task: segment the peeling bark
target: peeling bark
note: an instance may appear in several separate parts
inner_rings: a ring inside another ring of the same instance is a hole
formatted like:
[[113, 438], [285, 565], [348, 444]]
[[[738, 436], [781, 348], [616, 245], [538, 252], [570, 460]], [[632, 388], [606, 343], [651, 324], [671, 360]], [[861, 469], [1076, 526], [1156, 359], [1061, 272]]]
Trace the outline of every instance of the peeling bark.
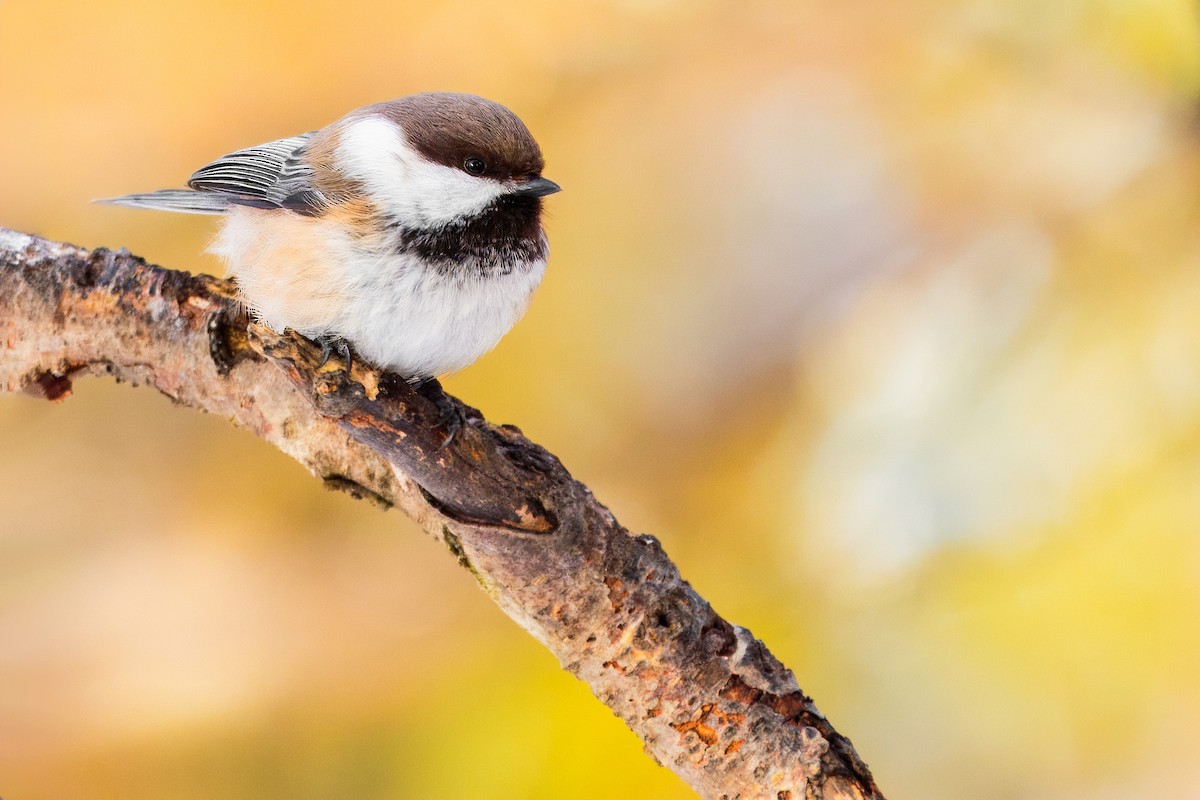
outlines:
[[800, 689], [795, 678], [749, 631], [724, 620], [683, 579], [654, 536], [630, 534], [549, 452], [526, 439], [516, 427], [491, 425], [475, 410], [456, 402], [466, 423], [448, 444], [437, 405], [411, 391], [405, 382], [356, 362], [349, 373], [337, 362], [318, 367], [319, 349], [301, 337], [246, 324], [229, 281], [154, 267], [124, 251], [89, 250], [0, 229], [0, 390], [30, 391], [54, 400], [70, 395], [75, 377], [100, 374], [154, 387], [179, 403], [220, 415], [282, 449], [331, 486], [385, 506], [398, 506], [438, 539], [508, 615], [547, 647], [638, 735], [652, 757], [678, 774], [704, 798], [789, 800], [803, 798], [882, 798], [864, 762]]

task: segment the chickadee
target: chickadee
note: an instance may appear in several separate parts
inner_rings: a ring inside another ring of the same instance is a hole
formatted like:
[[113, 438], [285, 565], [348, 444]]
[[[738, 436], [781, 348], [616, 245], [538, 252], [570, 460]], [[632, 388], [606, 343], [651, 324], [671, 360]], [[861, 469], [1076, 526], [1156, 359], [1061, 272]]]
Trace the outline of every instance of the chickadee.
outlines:
[[279, 332], [288, 327], [349, 358], [348, 341], [362, 358], [417, 383], [464, 368], [493, 347], [523, 314], [545, 271], [548, 247], [541, 221], [542, 198], [561, 188], [541, 175], [544, 157], [526, 126], [507, 108], [474, 95], [426, 92], [358, 109], [320, 130], [233, 152], [193, 173], [186, 189], [128, 195], [101, 202], [179, 212], [222, 215], [226, 218], [211, 250], [225, 259], [252, 314]]

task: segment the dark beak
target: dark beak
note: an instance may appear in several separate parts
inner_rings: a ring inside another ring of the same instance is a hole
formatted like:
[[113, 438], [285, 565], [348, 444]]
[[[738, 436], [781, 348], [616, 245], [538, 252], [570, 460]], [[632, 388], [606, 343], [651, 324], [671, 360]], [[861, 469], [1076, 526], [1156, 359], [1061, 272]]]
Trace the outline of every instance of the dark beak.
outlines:
[[538, 177], [517, 184], [511, 193], [519, 196], [540, 197], [552, 194], [561, 191], [561, 187], [556, 183], [545, 178]]

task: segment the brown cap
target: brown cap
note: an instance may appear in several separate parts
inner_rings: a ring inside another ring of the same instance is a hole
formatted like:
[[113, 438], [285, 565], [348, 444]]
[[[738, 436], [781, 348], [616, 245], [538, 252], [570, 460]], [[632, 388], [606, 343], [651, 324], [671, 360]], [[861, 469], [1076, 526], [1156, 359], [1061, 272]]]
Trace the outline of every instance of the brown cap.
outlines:
[[409, 144], [430, 161], [463, 170], [468, 159], [483, 160], [482, 171], [471, 172], [498, 179], [528, 179], [540, 176], [544, 163], [540, 148], [523, 122], [504, 106], [474, 95], [454, 93], [422, 93], [366, 107], [360, 113], [380, 115], [400, 125]]

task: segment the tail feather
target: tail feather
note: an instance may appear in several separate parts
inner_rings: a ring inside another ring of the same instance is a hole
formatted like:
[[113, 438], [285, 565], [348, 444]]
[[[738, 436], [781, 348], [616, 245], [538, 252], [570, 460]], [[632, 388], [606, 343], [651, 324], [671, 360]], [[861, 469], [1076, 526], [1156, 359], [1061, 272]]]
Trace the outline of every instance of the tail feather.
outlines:
[[169, 189], [154, 192], [121, 196], [93, 201], [97, 203], [185, 213], [218, 215], [226, 213], [231, 205], [228, 198], [218, 194], [182, 189]]

